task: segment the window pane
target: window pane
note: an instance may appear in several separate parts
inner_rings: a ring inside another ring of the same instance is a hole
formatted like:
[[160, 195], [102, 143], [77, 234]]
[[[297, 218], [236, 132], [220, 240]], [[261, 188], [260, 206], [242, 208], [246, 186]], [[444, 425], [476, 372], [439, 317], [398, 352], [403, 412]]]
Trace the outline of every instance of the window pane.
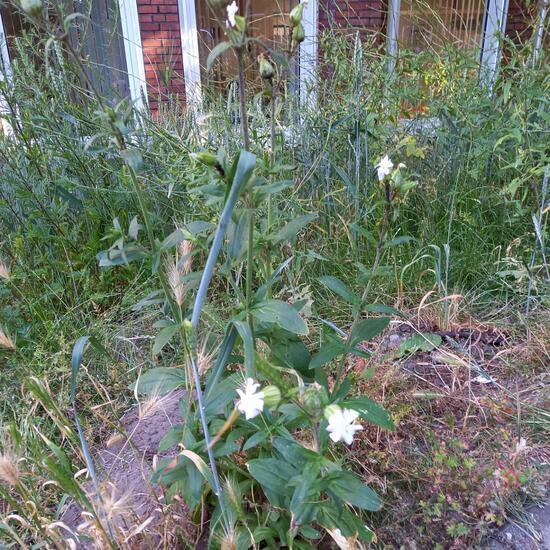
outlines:
[[485, 0], [401, 0], [401, 6], [399, 32], [399, 46], [417, 51], [432, 49], [439, 50], [444, 44], [452, 43], [460, 47], [475, 48], [480, 46], [485, 10]]

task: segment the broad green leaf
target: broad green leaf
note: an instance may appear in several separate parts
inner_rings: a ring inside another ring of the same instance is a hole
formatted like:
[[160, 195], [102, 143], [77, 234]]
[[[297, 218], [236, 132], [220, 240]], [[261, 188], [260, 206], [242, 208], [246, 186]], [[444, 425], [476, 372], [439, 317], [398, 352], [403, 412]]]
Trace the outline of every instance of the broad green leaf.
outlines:
[[210, 52], [207, 59], [207, 72], [210, 72], [217, 58], [224, 53], [230, 49], [231, 49], [231, 44], [227, 40], [216, 45]]
[[254, 542], [258, 544], [258, 543], [262, 542], [267, 539], [275, 537], [277, 533], [274, 529], [270, 527], [259, 526], [254, 529], [253, 534]]
[[313, 355], [309, 364], [309, 369], [315, 369], [328, 363], [337, 357], [344, 354], [346, 351], [346, 347], [344, 343], [334, 338], [330, 338], [319, 350], [316, 354]]
[[277, 193], [294, 185], [294, 180], [283, 180], [267, 185], [255, 186], [253, 192], [257, 202], [261, 202], [270, 195]]
[[420, 352], [428, 352], [438, 347], [442, 344], [442, 339], [440, 335], [427, 333], [417, 334], [415, 333], [409, 337], [400, 344], [399, 351], [401, 355]]
[[165, 238], [161, 244], [161, 250], [166, 251], [171, 249], [178, 245], [185, 240], [185, 234], [181, 229], [177, 229]]
[[339, 405], [343, 408], [348, 408], [357, 411], [363, 419], [371, 423], [391, 431], [395, 430], [395, 426], [388, 412], [381, 406], [377, 403], [365, 397], [357, 397], [344, 400]]
[[266, 300], [256, 304], [251, 308], [250, 312], [253, 317], [260, 322], [272, 324], [295, 334], [304, 335], [308, 335], [308, 328], [305, 322], [291, 305], [285, 302], [278, 300]]
[[298, 217], [291, 221], [270, 237], [271, 242], [275, 244], [284, 241], [288, 241], [294, 238], [298, 233], [302, 229], [311, 221], [317, 218], [317, 214], [306, 214]]
[[294, 440], [286, 437], [276, 437], [273, 441], [273, 446], [283, 457], [289, 464], [303, 464], [314, 463], [323, 464], [326, 462], [330, 464], [323, 456], [316, 452], [304, 447]]
[[328, 474], [323, 480], [326, 488], [351, 505], [370, 511], [378, 511], [381, 507], [381, 501], [377, 494], [367, 486], [358, 478], [349, 472], [340, 471]]
[[268, 430], [262, 430], [257, 432], [249, 438], [244, 444], [242, 450], [245, 451], [252, 448], [266, 440], [269, 437], [270, 433]]
[[213, 490], [215, 487], [215, 485], [211, 471], [202, 457], [192, 451], [185, 449], [181, 451], [180, 450], [180, 454], [191, 461], [199, 471], [210, 486]]
[[177, 324], [173, 324], [163, 328], [160, 332], [156, 335], [152, 351], [153, 355], [158, 355], [162, 350], [172, 339], [175, 335], [179, 333], [181, 327]]
[[319, 281], [330, 290], [338, 295], [342, 298], [347, 302], [352, 305], [358, 302], [358, 298], [339, 278], [331, 276], [324, 276], [319, 278]]
[[350, 344], [352, 347], [364, 341], [372, 339], [384, 330], [388, 326], [390, 319], [386, 317], [373, 317], [358, 322], [354, 327], [351, 335]]
[[147, 371], [133, 384], [129, 387], [132, 391], [137, 388], [138, 394], [151, 395], [156, 394], [161, 395], [165, 394], [177, 388], [185, 386], [186, 380], [185, 370], [181, 369], [165, 367], [159, 367]]
[[238, 222], [233, 227], [233, 231], [230, 231], [228, 236], [229, 240], [229, 248], [228, 252], [230, 258], [237, 261], [241, 259], [246, 249], [248, 228], [250, 219], [250, 210], [247, 209], [241, 212]]
[[254, 356], [255, 352], [253, 336], [247, 321], [233, 321], [233, 324], [237, 330], [243, 342], [245, 358], [245, 371], [247, 376], [252, 377], [254, 376]]
[[238, 398], [236, 391], [243, 383], [243, 378], [241, 373], [236, 373], [216, 383], [210, 390], [208, 394], [205, 398], [205, 413], [207, 417], [213, 416], [223, 413], [229, 404]]
[[142, 247], [135, 245], [129, 245], [121, 249], [115, 249], [99, 252], [96, 256], [99, 263], [99, 267], [109, 267], [129, 264], [134, 261], [143, 259], [147, 257], [147, 251]]
[[326, 502], [320, 505], [317, 518], [317, 522], [327, 530], [333, 530], [338, 529], [344, 536], [349, 538], [358, 536], [360, 540], [367, 542], [372, 541], [373, 535], [371, 531], [366, 528], [362, 519], [352, 512], [346, 507], [339, 506], [333, 502]]
[[292, 516], [293, 522], [296, 526], [306, 525], [315, 520], [317, 514], [320, 491], [321, 486], [320, 469], [319, 465], [311, 462], [305, 462], [303, 469], [303, 473], [295, 478], [292, 483], [295, 487], [289, 507]]
[[296, 475], [297, 471], [293, 466], [282, 460], [274, 458], [266, 458], [264, 459], [254, 459], [249, 461], [247, 465], [249, 471], [253, 478], [257, 480], [262, 486], [278, 494], [286, 494], [287, 490], [288, 481]]

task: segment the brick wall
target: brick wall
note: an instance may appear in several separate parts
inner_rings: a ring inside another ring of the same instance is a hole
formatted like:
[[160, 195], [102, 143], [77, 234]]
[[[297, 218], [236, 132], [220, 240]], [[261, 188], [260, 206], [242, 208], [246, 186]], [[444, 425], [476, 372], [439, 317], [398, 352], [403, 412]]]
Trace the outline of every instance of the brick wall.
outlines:
[[354, 30], [379, 32], [384, 32], [386, 27], [387, 11], [387, 0], [319, 0], [319, 26], [321, 30], [327, 28], [340, 28]]
[[[167, 100], [169, 95], [178, 95], [183, 100], [185, 92], [183, 73], [182, 51], [177, 0], [137, 0], [150, 109], [154, 112], [158, 111], [159, 103]], [[388, 0], [319, 0], [319, 29], [336, 28], [365, 32], [382, 33], [377, 42], [383, 45], [383, 35], [386, 31]], [[527, 0], [509, 0], [509, 7], [506, 34], [518, 42], [526, 39], [531, 35], [533, 20], [536, 13], [533, 8], [534, 2]]]
[[184, 98], [185, 89], [184, 85], [182, 51], [177, 0], [137, 0], [138, 14], [141, 32], [149, 106], [152, 112], [157, 112], [160, 102], [167, 101], [169, 95], [179, 94], [180, 99]]
[[523, 42], [531, 36], [537, 13], [537, 2], [530, 2], [527, 0], [509, 0], [508, 17], [506, 27], [506, 35], [510, 37], [514, 42], [519, 43]]

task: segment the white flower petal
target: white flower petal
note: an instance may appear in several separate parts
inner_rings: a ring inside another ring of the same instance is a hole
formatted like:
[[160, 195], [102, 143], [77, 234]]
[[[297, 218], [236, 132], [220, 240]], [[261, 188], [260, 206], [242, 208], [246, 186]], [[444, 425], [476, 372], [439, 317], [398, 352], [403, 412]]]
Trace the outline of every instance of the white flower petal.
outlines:
[[238, 5], [237, 5], [235, 0], [231, 3], [233, 4], [228, 5], [226, 9], [227, 13], [227, 21], [226, 23], [228, 27], [235, 27], [236, 25], [236, 21], [235, 16], [238, 11]]
[[355, 432], [363, 429], [363, 427], [359, 424], [354, 423], [359, 415], [357, 411], [349, 409], [339, 410], [331, 415], [328, 419], [328, 423], [327, 430], [331, 439], [336, 442], [343, 441], [350, 445], [353, 441]]
[[263, 411], [264, 405], [264, 396], [263, 392], [255, 392], [261, 386], [251, 378], [247, 378], [243, 390], [239, 389], [236, 390], [240, 398], [237, 404], [237, 409], [244, 414], [247, 420], [251, 419], [259, 415]]

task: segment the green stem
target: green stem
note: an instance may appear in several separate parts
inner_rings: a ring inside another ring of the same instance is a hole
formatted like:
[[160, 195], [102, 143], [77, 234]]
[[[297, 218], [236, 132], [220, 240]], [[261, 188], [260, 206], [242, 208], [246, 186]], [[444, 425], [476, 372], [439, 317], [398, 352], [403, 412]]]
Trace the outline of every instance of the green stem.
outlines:
[[[375, 258], [371, 272], [371, 276], [362, 295], [360, 303], [355, 312], [353, 322], [348, 334], [345, 344], [346, 348], [350, 347], [352, 334], [355, 326], [359, 320], [362, 308], [366, 301], [369, 295], [373, 279], [374, 274], [378, 268], [381, 260], [383, 246], [389, 225], [392, 203], [394, 196], [391, 191], [390, 183], [386, 181], [384, 189], [385, 193], [384, 214], [378, 242], [377, 244]], [[333, 393], [337, 391], [340, 385], [340, 381], [344, 371], [345, 367], [346, 354], [345, 353], [340, 362], [335, 381]]]
[[[245, 292], [247, 315], [247, 321], [254, 342], [254, 331], [253, 320], [250, 311], [253, 297], [252, 292], [252, 282], [254, 270], [254, 234], [255, 212], [252, 193], [252, 189], [249, 189], [247, 198], [248, 208], [250, 213], [248, 229], [247, 258], [246, 293]], [[246, 88], [244, 66], [244, 46], [239, 46], [236, 50], [238, 61], [238, 73], [241, 125], [244, 149], [250, 151], [250, 140], [247, 115], [246, 100]]]

